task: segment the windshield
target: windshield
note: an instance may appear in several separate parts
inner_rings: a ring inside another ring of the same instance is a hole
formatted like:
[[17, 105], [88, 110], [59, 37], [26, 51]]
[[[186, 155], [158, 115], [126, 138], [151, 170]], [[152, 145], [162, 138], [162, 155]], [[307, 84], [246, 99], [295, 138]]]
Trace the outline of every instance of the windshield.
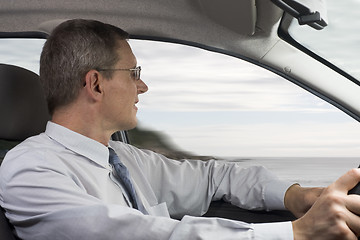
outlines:
[[328, 14], [328, 26], [319, 31], [305, 25], [301, 26], [294, 20], [289, 29], [289, 34], [298, 42], [307, 48], [330, 62], [360, 81], [360, 62], [359, 58], [360, 48], [360, 20], [359, 16], [360, 0], [348, 0], [344, 1], [334, 0], [327, 0]]

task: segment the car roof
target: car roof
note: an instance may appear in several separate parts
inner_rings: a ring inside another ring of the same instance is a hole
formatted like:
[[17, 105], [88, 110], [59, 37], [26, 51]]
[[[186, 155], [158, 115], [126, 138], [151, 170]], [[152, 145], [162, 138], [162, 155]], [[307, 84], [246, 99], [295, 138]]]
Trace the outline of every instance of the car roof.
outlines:
[[[279, 26], [284, 12], [269, 0], [170, 0], [78, 0], [65, 0], [61, 1], [53, 0], [42, 1], [34, 0], [25, 1], [3, 1], [1, 5], [0, 24], [0, 36], [45, 36], [51, 32], [54, 27], [64, 20], [77, 18], [94, 19], [115, 25], [124, 29], [130, 33], [132, 38], [177, 42], [200, 47], [206, 49], [223, 53], [241, 58], [271, 70], [336, 106], [356, 119], [360, 120], [360, 89], [357, 82], [347, 78], [327, 64], [312, 55], [302, 51], [280, 38], [278, 32]], [[284, 22], [285, 31], [290, 24], [289, 15]]]
[[261, 58], [273, 46], [277, 39], [275, 24], [279, 23], [282, 11], [268, 0], [243, 0], [239, 1], [231, 0], [222, 1], [210, 0], [193, 1], [189, 0], [158, 0], [154, 1], [134, 0], [127, 1], [101, 0], [91, 0], [59, 1], [55, 0], [47, 1], [28, 0], [26, 1], [6, 1], [2, 3], [0, 19], [0, 29], [4, 32], [19, 32], [38, 31], [48, 33], [59, 23], [66, 19], [76, 18], [95, 19], [116, 25], [123, 28], [134, 36], [140, 36], [150, 38], [161, 38], [192, 43], [236, 53], [256, 59]]

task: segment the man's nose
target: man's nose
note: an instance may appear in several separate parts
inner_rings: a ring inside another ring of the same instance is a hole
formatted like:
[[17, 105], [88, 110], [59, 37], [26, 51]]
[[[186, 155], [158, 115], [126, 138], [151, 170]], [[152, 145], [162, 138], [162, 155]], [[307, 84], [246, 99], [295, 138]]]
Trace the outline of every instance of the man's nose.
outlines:
[[148, 87], [140, 78], [137, 82], [137, 86], [138, 94], [142, 94], [148, 91]]

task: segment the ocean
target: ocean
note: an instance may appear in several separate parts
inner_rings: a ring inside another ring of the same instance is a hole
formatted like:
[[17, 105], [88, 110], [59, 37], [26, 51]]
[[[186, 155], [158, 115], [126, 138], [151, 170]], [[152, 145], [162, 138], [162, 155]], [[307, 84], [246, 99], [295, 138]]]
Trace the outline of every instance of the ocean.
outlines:
[[348, 157], [344, 158], [330, 157], [332, 158], [318, 157], [309, 158], [299, 157], [269, 157], [263, 158], [245, 158], [244, 159], [230, 158], [229, 161], [240, 161], [244, 166], [259, 165], [264, 166], [272, 172], [276, 174], [280, 179], [296, 182], [305, 187], [313, 187], [317, 186], [322, 187], [326, 187], [352, 168], [357, 168], [360, 163], [360, 158], [350, 158]]

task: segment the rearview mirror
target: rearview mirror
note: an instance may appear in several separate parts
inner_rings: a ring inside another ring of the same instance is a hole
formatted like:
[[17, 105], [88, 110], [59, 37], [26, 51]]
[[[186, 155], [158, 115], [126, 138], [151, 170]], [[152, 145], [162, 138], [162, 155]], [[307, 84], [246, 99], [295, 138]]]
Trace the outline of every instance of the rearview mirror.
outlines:
[[327, 26], [327, 11], [326, 0], [271, 0], [273, 3], [297, 19], [300, 25], [304, 25], [306, 24], [318, 30], [320, 30]]

